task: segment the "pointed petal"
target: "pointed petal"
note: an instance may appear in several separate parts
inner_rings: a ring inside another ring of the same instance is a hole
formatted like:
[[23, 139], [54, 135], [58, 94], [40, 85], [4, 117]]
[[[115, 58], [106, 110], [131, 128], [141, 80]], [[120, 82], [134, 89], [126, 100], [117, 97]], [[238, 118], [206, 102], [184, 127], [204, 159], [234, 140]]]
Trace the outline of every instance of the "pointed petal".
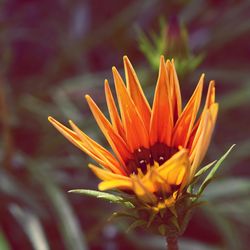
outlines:
[[148, 133], [140, 116], [131, 98], [128, 93], [126, 88], [121, 77], [115, 67], [112, 68], [114, 78], [115, 86], [119, 104], [122, 119], [124, 128], [126, 134], [127, 142], [132, 152], [137, 149], [141, 147], [149, 148], [149, 142]]
[[125, 139], [125, 133], [120, 117], [117, 109], [115, 103], [111, 90], [109, 86], [109, 84], [107, 80], [105, 80], [105, 90], [106, 100], [110, 116], [111, 121], [115, 131], [117, 133], [124, 139]]
[[215, 83], [214, 81], [210, 81], [208, 90], [207, 94], [206, 101], [204, 109], [206, 109], [210, 107], [214, 102], [215, 104]]
[[173, 58], [171, 62], [168, 60], [166, 64], [168, 69], [169, 75], [170, 84], [171, 88], [173, 91], [171, 96], [172, 96], [173, 113], [174, 121], [175, 123], [178, 119], [182, 111], [182, 101], [180, 89], [179, 82], [176, 71], [174, 63], [174, 62]]
[[75, 141], [79, 141], [79, 138], [76, 133], [71, 130], [59, 122], [55, 119], [53, 117], [49, 116], [48, 119], [49, 122], [60, 132], [71, 142], [72, 142], [74, 145]]
[[[73, 131], [69, 129], [56, 120], [52, 117], [49, 117], [48, 119], [57, 130], [61, 133], [72, 143], [77, 147], [87, 154], [92, 158], [105, 167], [110, 168], [109, 164], [108, 166], [107, 163], [107, 159], [105, 159], [105, 155], [102, 156], [102, 157], [94, 152], [93, 148], [85, 141], [87, 140], [82, 141], [77, 134]], [[116, 170], [115, 166], [114, 166], [113, 170], [117, 172], [122, 172], [117, 168]]]
[[142, 119], [147, 130], [149, 131], [151, 112], [151, 110], [147, 100], [144, 94], [136, 74], [134, 69], [127, 56], [123, 56], [125, 57], [123, 58], [125, 71], [126, 80], [128, 91]]
[[200, 106], [200, 104], [202, 93], [204, 79], [204, 75], [203, 73], [196, 88], [192, 96], [186, 106], [175, 126], [173, 134], [173, 143], [172, 143], [174, 147], [180, 147], [178, 146], [186, 147], [191, 134], [196, 117]]
[[196, 133], [194, 141], [197, 143], [193, 143], [191, 151], [193, 153], [190, 155], [190, 159], [192, 162], [190, 177], [190, 181], [192, 179], [196, 171], [204, 157], [207, 151], [215, 125], [217, 117], [218, 109], [218, 105], [219, 104], [215, 103], [211, 105], [211, 106], [206, 112], [202, 118], [202, 119]]
[[126, 160], [133, 158], [132, 157], [131, 153], [123, 139], [115, 132], [112, 126], [109, 121], [108, 121], [95, 103], [90, 96], [86, 95], [86, 99], [92, 112], [94, 117], [95, 117], [96, 121], [100, 128], [110, 145], [112, 149], [115, 153], [120, 161], [125, 165]]
[[167, 73], [165, 65], [164, 57], [162, 55], [160, 62], [159, 75], [157, 84], [154, 97], [150, 127], [150, 140], [151, 146], [158, 142], [162, 142], [169, 146], [170, 146], [172, 132], [173, 126], [173, 116], [171, 103], [170, 96], [171, 91], [169, 85]]
[[103, 191], [106, 190], [115, 188], [122, 189], [131, 189], [132, 187], [131, 179], [128, 177], [117, 174], [112, 173], [106, 170], [104, 170], [91, 164], [89, 164], [89, 167], [99, 179], [104, 180], [98, 186], [99, 190]]
[[126, 173], [122, 166], [110, 152], [100, 145], [93, 140], [80, 130], [73, 122], [74, 121], [69, 121], [70, 124], [73, 130], [75, 131], [79, 138], [89, 149], [91, 151], [100, 159], [102, 160], [102, 165], [113, 172], [114, 173], [119, 174], [126, 175]]
[[128, 180], [116, 180], [104, 181], [100, 183], [99, 182], [98, 189], [101, 191], [109, 190], [111, 189], [128, 190], [132, 190], [132, 184], [130, 179]]
[[[197, 141], [194, 141], [195, 136], [198, 128], [200, 124], [202, 118], [205, 114], [207, 110], [208, 109], [212, 106], [211, 105], [215, 103], [215, 83], [214, 81], [210, 81], [210, 82], [208, 90], [205, 104], [202, 112], [192, 131], [191, 135], [189, 140], [188, 147], [189, 148], [191, 149], [190, 154], [192, 153], [192, 148], [195, 148], [192, 145], [197, 143]], [[196, 136], [196, 139], [200, 138], [198, 137], [200, 136]]]

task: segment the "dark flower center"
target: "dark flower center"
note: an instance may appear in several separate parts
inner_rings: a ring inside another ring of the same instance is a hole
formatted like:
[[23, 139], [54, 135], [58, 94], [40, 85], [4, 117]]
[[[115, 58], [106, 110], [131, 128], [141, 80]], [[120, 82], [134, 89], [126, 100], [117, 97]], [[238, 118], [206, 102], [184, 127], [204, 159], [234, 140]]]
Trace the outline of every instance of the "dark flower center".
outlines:
[[147, 170], [147, 165], [153, 166], [154, 162], [158, 162], [159, 165], [161, 165], [174, 155], [178, 150], [177, 148], [173, 148], [166, 145], [162, 143], [156, 143], [149, 149], [142, 147], [134, 151], [133, 156], [135, 157], [132, 159], [128, 160], [126, 165], [129, 173], [128, 172], [129, 175], [133, 173], [137, 174], [138, 172], [138, 168], [140, 168], [144, 174]]

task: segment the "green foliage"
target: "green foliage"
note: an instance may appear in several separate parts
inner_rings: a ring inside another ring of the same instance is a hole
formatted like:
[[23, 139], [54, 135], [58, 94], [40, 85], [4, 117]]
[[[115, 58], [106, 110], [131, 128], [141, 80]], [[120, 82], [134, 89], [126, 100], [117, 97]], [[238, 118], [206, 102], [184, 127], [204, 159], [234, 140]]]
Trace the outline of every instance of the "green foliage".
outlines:
[[235, 144], [230, 147], [230, 148], [216, 163], [205, 179], [200, 186], [197, 194], [199, 196], [201, 195], [208, 184], [215, 178], [215, 174], [218, 169], [221, 165], [222, 163], [231, 151], [235, 145]]
[[138, 37], [139, 47], [150, 63], [154, 70], [158, 70], [159, 60], [160, 56], [164, 55], [168, 58], [175, 58], [175, 66], [179, 74], [182, 79], [189, 73], [195, 70], [201, 63], [204, 57], [204, 54], [194, 55], [190, 50], [188, 43], [188, 34], [187, 30], [184, 26], [179, 24], [179, 20], [177, 19], [167, 24], [165, 20], [162, 17], [160, 20], [160, 30], [158, 35], [155, 31], [150, 32], [149, 39], [147, 36], [141, 29], [138, 29]]
[[94, 190], [80, 189], [74, 189], [76, 190], [71, 190], [67, 192], [72, 193], [82, 194], [95, 197], [101, 199], [114, 203], [118, 203], [122, 204], [127, 207], [129, 208], [133, 208], [134, 206], [132, 203], [124, 199], [123, 197], [116, 195], [104, 192]]

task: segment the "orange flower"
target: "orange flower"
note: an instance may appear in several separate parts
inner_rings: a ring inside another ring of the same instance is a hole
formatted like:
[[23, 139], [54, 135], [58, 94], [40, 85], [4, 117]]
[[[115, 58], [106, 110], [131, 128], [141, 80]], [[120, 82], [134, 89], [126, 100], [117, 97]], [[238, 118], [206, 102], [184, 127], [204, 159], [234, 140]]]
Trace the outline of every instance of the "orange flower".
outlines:
[[119, 113], [117, 108], [107, 80], [105, 80], [105, 94], [110, 117], [110, 122], [102, 113], [90, 96], [86, 95], [86, 99], [98, 125], [112, 148], [114, 155], [93, 140], [84, 133], [70, 120], [71, 130], [49, 116], [49, 121], [71, 142], [95, 160], [102, 168], [89, 164], [90, 169], [103, 181], [99, 184], [99, 190], [116, 189], [134, 194], [140, 202], [147, 206], [159, 208], [172, 206], [185, 191], [187, 186], [192, 180], [198, 167], [203, 159], [207, 150], [215, 124], [219, 105], [215, 101], [215, 90], [214, 81], [210, 82], [204, 107], [199, 118], [197, 118], [201, 100], [204, 78], [204, 74], [201, 76], [195, 91], [183, 110], [179, 84], [173, 60], [165, 62], [163, 55], [160, 59], [159, 73], [152, 109], [145, 97], [135, 72], [128, 58], [124, 56], [124, 62], [126, 85], [115, 67], [112, 68], [119, 108]]

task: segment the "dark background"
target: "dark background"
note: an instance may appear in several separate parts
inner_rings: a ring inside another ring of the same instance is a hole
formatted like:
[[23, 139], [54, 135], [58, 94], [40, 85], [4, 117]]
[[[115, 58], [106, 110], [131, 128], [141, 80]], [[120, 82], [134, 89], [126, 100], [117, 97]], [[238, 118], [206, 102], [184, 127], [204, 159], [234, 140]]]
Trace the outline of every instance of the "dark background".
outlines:
[[[181, 241], [181, 249], [249, 249], [250, 211], [249, 155], [250, 149], [249, 129], [250, 89], [249, 59], [250, 53], [250, 2], [246, 0], [211, 1], [158, 1], [107, 1], [53, 0], [33, 1], [1, 0], [0, 5], [0, 157], [0, 249], [27, 250], [31, 249], [40, 250], [51, 249], [55, 250], [116, 249], [164, 249], [164, 240], [141, 230], [137, 230], [126, 233], [127, 221], [107, 221], [112, 212], [120, 207], [93, 198], [67, 193], [69, 189], [80, 188], [97, 189], [98, 179], [87, 169], [87, 164], [91, 159], [67, 142], [47, 121], [47, 116], [52, 115], [62, 122], [72, 119], [88, 134], [102, 144], [106, 145], [90, 113], [83, 95], [89, 93], [106, 112], [103, 84], [105, 78], [111, 79], [111, 68], [114, 64], [122, 72], [122, 55], [128, 55], [138, 73], [147, 96], [151, 97], [157, 78], [157, 64], [159, 56], [156, 51], [153, 57], [147, 57], [139, 48], [143, 48], [142, 33], [151, 38], [154, 31], [158, 37], [162, 30], [166, 31], [161, 39], [174, 42], [163, 51], [165, 58], [174, 57], [185, 62], [184, 67], [177, 67], [181, 82], [182, 94], [185, 100], [190, 96], [202, 72], [206, 72], [206, 83], [213, 78], [216, 82], [217, 99], [220, 104], [219, 117], [212, 143], [204, 163], [217, 159], [233, 144], [237, 145], [217, 174], [218, 178], [205, 192], [205, 197], [209, 201], [207, 205], [197, 209], [191, 222]], [[180, 30], [187, 31], [187, 39], [183, 42]], [[166, 21], [162, 29], [159, 24], [160, 19]], [[198, 63], [193, 63], [199, 57]]]

